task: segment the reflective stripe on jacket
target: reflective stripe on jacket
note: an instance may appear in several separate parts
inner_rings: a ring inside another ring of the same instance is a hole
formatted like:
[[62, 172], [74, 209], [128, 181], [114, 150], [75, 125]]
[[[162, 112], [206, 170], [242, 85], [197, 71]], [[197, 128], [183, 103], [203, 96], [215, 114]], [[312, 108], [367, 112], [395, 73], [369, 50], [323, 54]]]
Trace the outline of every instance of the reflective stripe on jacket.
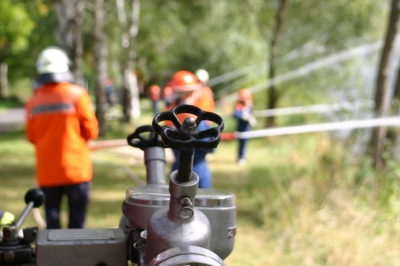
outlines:
[[98, 123], [92, 108], [89, 96], [86, 90], [82, 87], [66, 82], [60, 83], [48, 83], [39, 88], [25, 106], [26, 112], [26, 135], [29, 141], [35, 145], [36, 149], [36, 175], [39, 186], [43, 187], [67, 185], [90, 181], [92, 178], [92, 167], [90, 157], [90, 152], [87, 143], [88, 139], [95, 139], [98, 135]]

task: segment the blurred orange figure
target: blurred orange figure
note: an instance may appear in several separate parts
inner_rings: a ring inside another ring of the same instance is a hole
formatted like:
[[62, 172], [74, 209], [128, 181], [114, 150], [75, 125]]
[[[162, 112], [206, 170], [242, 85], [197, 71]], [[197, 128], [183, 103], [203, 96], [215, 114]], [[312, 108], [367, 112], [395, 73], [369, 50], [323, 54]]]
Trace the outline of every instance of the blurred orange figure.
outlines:
[[215, 110], [214, 94], [210, 87], [207, 86], [207, 81], [209, 80], [209, 76], [207, 71], [203, 69], [198, 69], [196, 72], [196, 76], [198, 79], [202, 87], [201, 92], [201, 96], [198, 101], [198, 107], [202, 109], [203, 110], [210, 112], [214, 112]]
[[165, 86], [162, 93], [162, 97], [164, 101], [166, 106], [169, 106], [172, 102], [172, 91], [171, 86], [170, 88], [168, 84], [167, 84], [166, 88]]
[[[202, 86], [196, 76], [192, 73], [186, 70], [182, 70], [175, 73], [168, 84], [171, 87], [175, 101], [166, 108], [166, 111], [170, 110], [176, 106], [182, 104], [193, 105], [204, 110], [204, 106], [202, 106]], [[199, 188], [211, 188], [211, 182], [212, 178], [211, 173], [207, 165], [205, 158], [207, 154], [214, 150], [198, 150], [196, 149], [194, 153], [193, 162], [193, 171], [196, 172], [199, 177]], [[177, 170], [178, 168], [180, 153], [178, 150], [173, 150], [175, 158], [175, 162], [172, 167], [172, 171]], [[182, 113], [176, 116], [182, 125], [185, 118], [192, 116], [196, 119], [195, 115]], [[198, 125], [198, 129], [200, 132], [209, 128], [205, 120]], [[165, 125], [174, 127], [174, 124], [170, 121], [165, 121]]]
[[158, 107], [158, 103], [161, 97], [160, 91], [160, 87], [157, 85], [152, 85], [150, 88], [150, 98], [152, 101], [153, 110], [154, 114], [157, 114], [159, 112]]
[[[253, 105], [252, 98], [253, 100], [252, 92], [247, 89], [241, 89], [238, 94], [239, 99], [235, 106], [234, 116], [237, 122], [236, 132], [244, 132], [248, 131], [250, 127], [255, 125], [256, 121], [252, 114], [253, 112]], [[243, 138], [239, 138], [238, 155], [237, 153], [238, 159], [238, 165], [245, 165], [247, 161], [245, 149], [247, 144], [247, 139]]]
[[[186, 70], [182, 70], [175, 73], [172, 77], [168, 84], [172, 91], [172, 98], [175, 100], [166, 107], [166, 111], [170, 110], [176, 106], [182, 104], [194, 105], [202, 109], [203, 108], [199, 105], [199, 101], [201, 96], [201, 85], [197, 78], [194, 74]], [[178, 118], [182, 124], [185, 118], [189, 116], [189, 114], [179, 114]], [[166, 125], [173, 126], [172, 122], [166, 120]]]
[[39, 186], [45, 194], [45, 206], [47, 225], [47, 229], [60, 229], [60, 208], [63, 195], [67, 195], [69, 210], [69, 228], [84, 228], [84, 223], [89, 196], [90, 184], [92, 177], [92, 166], [88, 141], [97, 138], [99, 132], [97, 119], [92, 109], [90, 98], [86, 89], [72, 83], [73, 77], [69, 69], [69, 59], [65, 52], [59, 47], [51, 46], [41, 52], [36, 62], [38, 76], [37, 80], [40, 85], [33, 96], [26, 104], [26, 138], [35, 146], [36, 156], [36, 179]]

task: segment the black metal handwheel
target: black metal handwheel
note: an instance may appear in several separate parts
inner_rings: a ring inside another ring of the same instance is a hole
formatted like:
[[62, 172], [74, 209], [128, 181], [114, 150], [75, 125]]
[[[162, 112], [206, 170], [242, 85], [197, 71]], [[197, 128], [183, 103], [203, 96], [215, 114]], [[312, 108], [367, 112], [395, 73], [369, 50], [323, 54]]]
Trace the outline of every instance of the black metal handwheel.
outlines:
[[142, 126], [137, 128], [132, 134], [128, 135], [127, 139], [128, 145], [144, 150], [150, 147], [161, 147], [166, 148], [166, 146], [159, 136], [154, 130], [152, 126], [148, 125], [146, 126]]
[[[173, 149], [183, 150], [196, 149], [212, 149], [217, 147], [220, 141], [220, 135], [224, 128], [224, 123], [222, 118], [217, 114], [210, 112], [206, 112], [195, 106], [189, 105], [179, 105], [169, 111], [160, 113], [155, 116], [152, 123], [154, 129], [161, 137], [164, 143], [169, 147]], [[216, 127], [212, 127], [203, 131], [196, 130], [202, 121], [210, 121], [216, 124]], [[177, 116], [177, 115], [182, 113], [188, 113], [197, 116], [196, 119], [189, 117], [181, 124]], [[164, 121], [170, 121], [174, 124], [175, 128], [160, 125], [160, 123]]]

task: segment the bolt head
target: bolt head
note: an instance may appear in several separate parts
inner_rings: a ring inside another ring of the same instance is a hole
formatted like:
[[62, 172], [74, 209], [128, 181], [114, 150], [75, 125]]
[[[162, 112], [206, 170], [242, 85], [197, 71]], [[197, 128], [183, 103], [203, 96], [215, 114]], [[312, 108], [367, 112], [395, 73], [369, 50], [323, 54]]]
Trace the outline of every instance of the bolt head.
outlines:
[[194, 215], [194, 211], [193, 208], [189, 207], [190, 206], [185, 206], [180, 209], [179, 214], [180, 218], [185, 220], [190, 218]]
[[3, 256], [4, 260], [6, 263], [10, 263], [14, 261], [15, 257], [15, 255], [13, 251], [6, 251]]

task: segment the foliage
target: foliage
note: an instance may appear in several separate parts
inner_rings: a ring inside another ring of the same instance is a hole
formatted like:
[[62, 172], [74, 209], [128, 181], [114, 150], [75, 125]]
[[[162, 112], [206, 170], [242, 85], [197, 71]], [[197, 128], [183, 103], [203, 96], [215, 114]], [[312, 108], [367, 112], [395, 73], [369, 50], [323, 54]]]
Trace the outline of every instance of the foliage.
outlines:
[[[199, 68], [206, 68], [213, 77], [251, 65], [267, 61], [268, 37], [270, 36], [274, 13], [277, 7], [277, 1], [265, 1], [253, 0], [249, 1], [229, 0], [213, 1], [209, 0], [185, 2], [175, 0], [171, 1], [154, 0], [156, 1], [141, 1], [140, 27], [136, 45], [137, 53], [137, 67], [145, 84], [156, 83], [162, 86], [176, 70], [183, 69], [194, 71]], [[279, 48], [280, 57], [297, 50], [301, 55], [290, 60], [290, 64], [280, 60], [277, 73], [284, 73], [331, 52], [380, 37], [383, 28], [382, 17], [386, 7], [378, 1], [353, 1], [349, 4], [345, 1], [305, 1], [291, 0], [288, 6], [288, 14], [282, 44]], [[31, 19], [36, 25], [29, 37], [29, 49], [9, 59], [11, 84], [23, 76], [34, 77], [34, 62], [40, 50], [46, 46], [54, 44], [54, 37], [48, 26], [54, 24], [54, 13], [48, 0], [36, 0], [23, 3]], [[118, 18], [115, 1], [106, 1], [106, 30], [108, 37], [109, 75], [113, 79], [116, 88], [120, 87], [122, 80], [122, 60], [125, 56], [120, 45], [122, 32]], [[94, 42], [92, 33], [93, 23], [92, 12], [86, 12], [84, 26], [84, 74], [92, 87], [94, 78], [92, 49]], [[235, 85], [235, 89], [256, 84], [266, 80], [266, 74], [257, 70], [249, 74], [246, 80]], [[215, 92], [231, 84], [233, 80], [212, 87]], [[127, 7], [131, 2], [125, 0]], [[321, 55], [320, 46], [324, 49]], [[310, 48], [316, 52], [310, 53]]]
[[25, 6], [21, 3], [16, 3], [10, 0], [5, 0], [0, 2], [0, 61], [4, 61], [5, 58], [11, 53], [16, 53], [27, 48], [28, 46], [28, 38], [34, 26], [34, 22], [30, 18]]
[[[8, 58], [9, 70], [9, 79], [12, 85], [21, 81], [21, 79], [27, 78], [32, 80], [36, 75], [35, 62], [41, 50], [50, 45], [55, 45], [55, 38], [53, 34], [51, 25], [54, 25], [54, 13], [48, 0], [35, 0], [33, 1], [23, 1], [28, 17], [34, 24], [34, 28], [30, 32], [26, 39], [27, 44], [29, 44], [26, 49], [22, 50]], [[15, 86], [11, 86], [11, 94], [16, 94], [12, 90]]]
[[[277, 77], [296, 70], [326, 56], [330, 56], [339, 51], [376, 40], [380, 37], [384, 27], [382, 19], [386, 10], [383, 2], [371, 1], [353, 1], [349, 3], [345, 1], [304, 1], [292, 0], [288, 2], [284, 18], [284, 23], [277, 50], [278, 56], [275, 60], [275, 72]], [[341, 64], [332, 64], [328, 70], [319, 70], [314, 73], [278, 85], [278, 90], [275, 100], [279, 99], [277, 106], [305, 105], [323, 101], [335, 102], [340, 94], [341, 100], [353, 100], [346, 97], [346, 87], [355, 92], [352, 75], [354, 72], [353, 68], [361, 62], [355, 60], [349, 60]], [[267, 46], [271, 41], [271, 32], [266, 29], [273, 27], [273, 20], [264, 15], [268, 13], [277, 13], [279, 1], [247, 1], [249, 9], [253, 11], [260, 32], [265, 38]], [[257, 93], [256, 109], [265, 109], [266, 96]], [[365, 86], [364, 93], [370, 93], [370, 86]], [[328, 91], [330, 98], [326, 97]]]

